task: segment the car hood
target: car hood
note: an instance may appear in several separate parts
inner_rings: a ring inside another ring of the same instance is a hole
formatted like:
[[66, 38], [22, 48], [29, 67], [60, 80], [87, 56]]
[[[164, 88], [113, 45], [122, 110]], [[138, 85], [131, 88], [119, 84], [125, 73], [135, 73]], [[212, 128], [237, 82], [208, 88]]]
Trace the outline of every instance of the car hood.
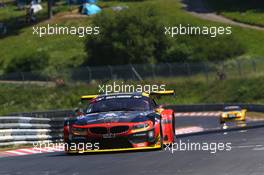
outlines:
[[98, 124], [103, 123], [113, 123], [132, 122], [142, 122], [150, 119], [149, 115], [155, 112], [153, 111], [113, 111], [109, 112], [105, 112], [97, 113], [93, 113], [82, 116], [77, 117], [77, 119], [75, 122], [76, 125]]

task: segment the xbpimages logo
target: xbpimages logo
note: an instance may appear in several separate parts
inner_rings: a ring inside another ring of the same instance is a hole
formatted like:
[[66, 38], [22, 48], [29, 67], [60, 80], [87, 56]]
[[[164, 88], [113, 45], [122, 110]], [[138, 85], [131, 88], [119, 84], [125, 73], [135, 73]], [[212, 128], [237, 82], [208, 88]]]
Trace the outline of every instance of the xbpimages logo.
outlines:
[[112, 93], [124, 93], [137, 92], [141, 93], [142, 92], [150, 93], [151, 92], [165, 91], [166, 89], [166, 85], [162, 84], [161, 85], [153, 84], [154, 85], [147, 84], [143, 85], [139, 84], [136, 85], [132, 84], [125, 84], [122, 82], [119, 84], [115, 82], [111, 83], [113, 84], [99, 84], [98, 87], [99, 93], [107, 94]]
[[230, 142], [225, 143], [221, 142], [209, 142], [211, 143], [205, 142], [190, 142], [189, 140], [186, 142], [180, 140], [177, 142], [175, 142], [171, 144], [165, 144], [164, 147], [164, 151], [167, 151], [173, 154], [173, 153], [181, 151], [206, 151], [212, 153], [210, 154], [214, 154], [220, 151], [231, 151], [232, 149], [232, 143]]

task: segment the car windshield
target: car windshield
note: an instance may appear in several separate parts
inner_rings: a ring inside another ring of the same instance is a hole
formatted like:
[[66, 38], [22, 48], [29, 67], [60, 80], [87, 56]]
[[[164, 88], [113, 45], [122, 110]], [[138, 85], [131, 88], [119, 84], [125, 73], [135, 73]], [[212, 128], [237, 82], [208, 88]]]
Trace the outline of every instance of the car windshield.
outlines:
[[104, 99], [96, 101], [91, 102], [87, 110], [87, 113], [103, 112], [112, 111], [146, 111], [151, 109], [151, 106], [148, 98], [143, 98], [143, 97], [141, 98], [120, 98], [108, 99]]
[[224, 108], [224, 111], [228, 112], [229, 111], [240, 111], [242, 109], [239, 107], [228, 107]]

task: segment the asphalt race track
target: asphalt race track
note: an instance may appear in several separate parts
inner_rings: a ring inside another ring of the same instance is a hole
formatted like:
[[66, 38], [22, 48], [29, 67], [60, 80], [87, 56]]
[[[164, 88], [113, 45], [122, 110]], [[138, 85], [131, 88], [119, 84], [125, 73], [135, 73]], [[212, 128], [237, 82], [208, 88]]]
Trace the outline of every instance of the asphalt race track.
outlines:
[[178, 151], [173, 154], [168, 151], [131, 152], [123, 153], [95, 154], [75, 156], [68, 156], [63, 153], [40, 154], [36, 155], [16, 157], [12, 157], [0, 159], [0, 175], [16, 174], [17, 175], [22, 174], [33, 175], [37, 174], [42, 175], [64, 175], [96, 174], [114, 174], [118, 175], [131, 174], [144, 174], [161, 175], [172, 174], [211, 175], [212, 173], [215, 175], [263, 175], [264, 169], [264, 141], [263, 135], [264, 131], [261, 127], [261, 129], [252, 129], [245, 132], [241, 132], [237, 131], [224, 134], [212, 134], [188, 137], [183, 140], [191, 142], [199, 142], [201, 141], [210, 143], [215, 142], [232, 142], [232, 151], [224, 151], [213, 154], [206, 151]]
[[[210, 151], [176, 151], [172, 154], [168, 149], [166, 150], [131, 152], [108, 153], [96, 154], [73, 155], [69, 156], [61, 152], [23, 156], [0, 158], [0, 175], [83, 175], [100, 175], [104, 174], [117, 175], [135, 174], [140, 175], [146, 174], [157, 175], [210, 175], [264, 175], [264, 128], [240, 131], [235, 131], [223, 133], [207, 134], [180, 138], [177, 142], [192, 143], [225, 143], [232, 142], [231, 151], [218, 151], [215, 153], [210, 153]], [[214, 123], [206, 122], [209, 126], [216, 124]], [[186, 123], [186, 121], [180, 121]]]
[[199, 126], [207, 129], [211, 129], [219, 127], [219, 121], [218, 117], [212, 117], [208, 116], [210, 117], [176, 117], [176, 125], [175, 123], [176, 128], [186, 127], [191, 126]]

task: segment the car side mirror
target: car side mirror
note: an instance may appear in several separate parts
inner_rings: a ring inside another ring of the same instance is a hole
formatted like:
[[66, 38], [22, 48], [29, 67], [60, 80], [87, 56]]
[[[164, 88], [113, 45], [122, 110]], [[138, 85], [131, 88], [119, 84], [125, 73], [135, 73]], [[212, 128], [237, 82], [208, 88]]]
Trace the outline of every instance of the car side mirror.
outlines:
[[81, 108], [76, 108], [75, 111], [75, 115], [78, 116], [84, 115], [84, 110]]
[[155, 112], [160, 113], [165, 109], [160, 106], [156, 108], [155, 107]]

